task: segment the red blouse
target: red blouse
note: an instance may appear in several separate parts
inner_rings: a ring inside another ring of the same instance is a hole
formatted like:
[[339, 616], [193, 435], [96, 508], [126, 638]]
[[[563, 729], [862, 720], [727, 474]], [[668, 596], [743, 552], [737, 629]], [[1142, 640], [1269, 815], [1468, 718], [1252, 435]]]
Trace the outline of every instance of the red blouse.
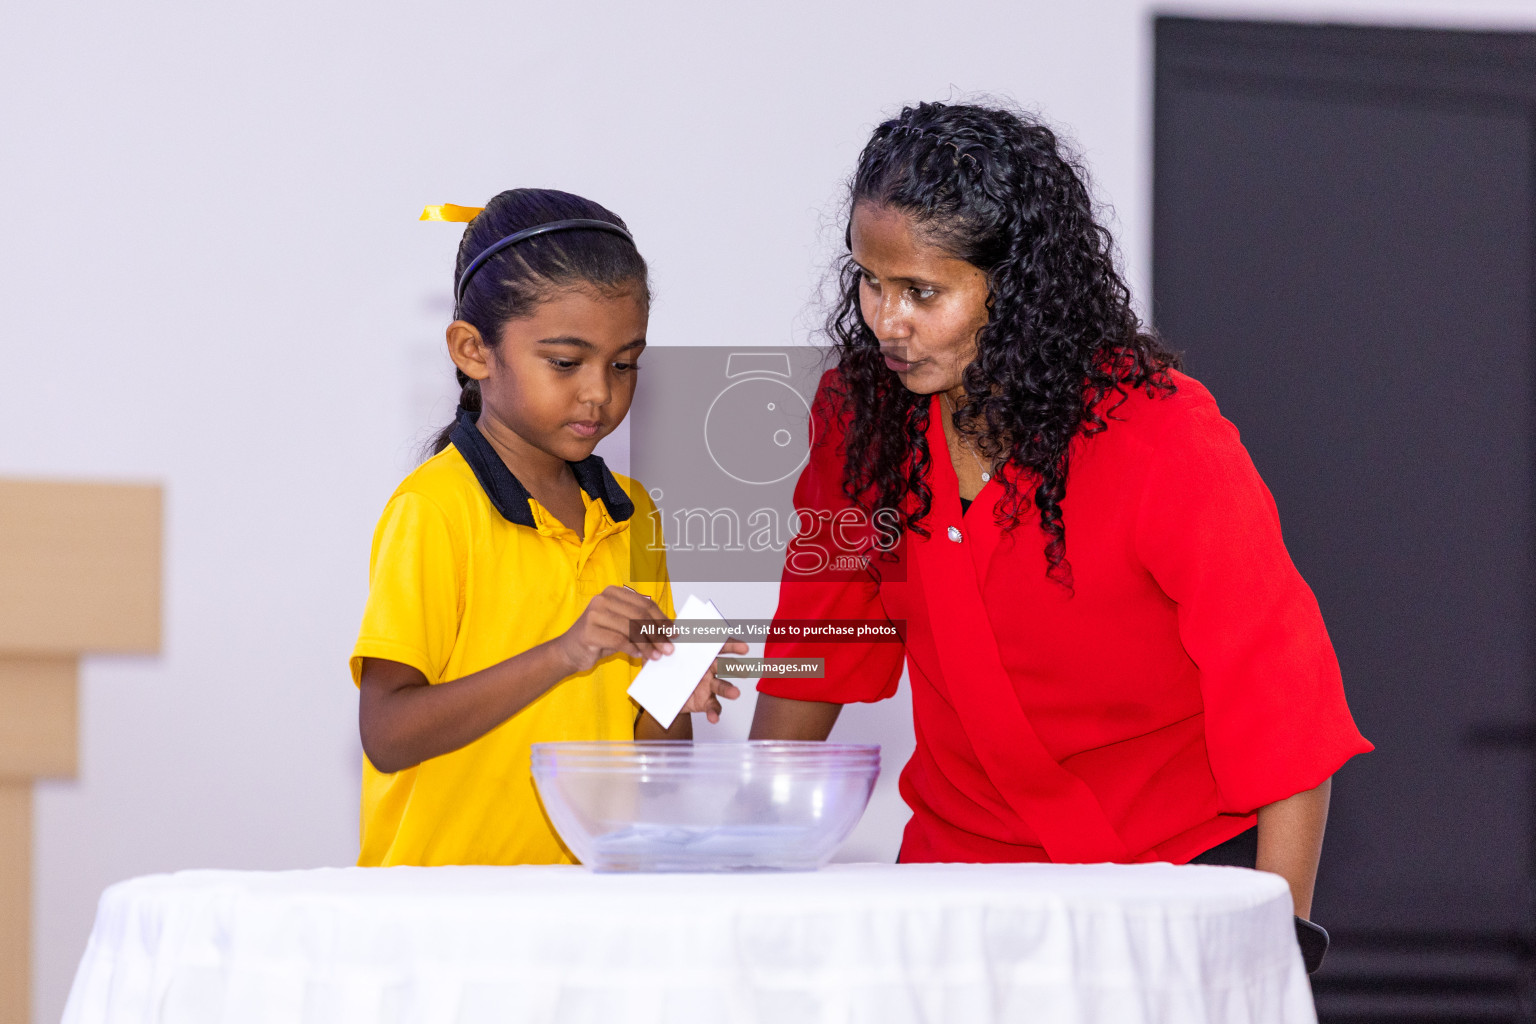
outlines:
[[[1346, 704], [1339, 669], [1315, 599], [1287, 556], [1274, 503], [1233, 428], [1198, 381], [1176, 372], [1174, 395], [1131, 394], [1099, 435], [1075, 441], [1063, 509], [1072, 591], [1046, 577], [1045, 536], [1033, 515], [1009, 532], [994, 523], [1002, 482], [989, 480], [963, 516], [935, 395], [929, 414], [931, 512], [925, 522], [929, 537], [904, 532], [894, 563], [875, 563], [880, 572], [784, 574], [776, 619], [885, 619], [905, 623], [904, 644], [770, 641], [767, 657], [825, 657], [825, 678], [762, 680], [758, 691], [782, 697], [848, 703], [893, 696], [905, 659], [911, 683], [917, 749], [901, 774], [900, 791], [913, 812], [900, 853], [902, 861], [1185, 861], [1252, 826], [1256, 809], [1321, 784], [1350, 757], [1373, 748], [1357, 731]], [[795, 491], [796, 506], [825, 524], [851, 505], [843, 495], [842, 420], [828, 391], [834, 369], [823, 379], [813, 412], [815, 445]]]

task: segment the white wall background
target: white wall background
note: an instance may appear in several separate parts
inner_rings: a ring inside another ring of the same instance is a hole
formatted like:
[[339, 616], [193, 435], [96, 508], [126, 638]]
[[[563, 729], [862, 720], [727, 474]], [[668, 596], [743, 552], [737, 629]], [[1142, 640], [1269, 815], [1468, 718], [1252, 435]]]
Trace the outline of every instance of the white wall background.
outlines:
[[[1133, 287], [1144, 288], [1149, 247], [1150, 5], [1143, 1], [830, 4], [791, 0], [772, 5], [575, 3], [149, 2], [4, 5], [0, 20], [0, 475], [163, 481], [167, 491], [165, 648], [158, 658], [93, 658], [83, 669], [81, 777], [40, 787], [36, 809], [35, 1022], [57, 1021], [102, 888], [128, 876], [193, 867], [268, 869], [347, 864], [355, 857], [359, 751], [346, 661], [364, 599], [369, 541], [376, 514], [428, 433], [449, 415], [453, 392], [441, 342], [457, 228], [414, 220], [424, 202], [478, 203], [506, 186], [545, 184], [592, 196], [627, 218], [653, 267], [658, 298], [649, 334], [654, 344], [776, 343], [805, 340], [805, 307], [836, 235], [837, 188], [872, 125], [906, 101], [990, 91], [1044, 111], [1079, 143], [1112, 214]], [[1536, 29], [1534, 0], [1351, 0], [1335, 3], [1226, 0], [1181, 12]], [[838, 732], [887, 744], [887, 782], [847, 855], [890, 858], [904, 817], [893, 779], [911, 744], [905, 699], [849, 710]], [[772, 587], [712, 588], [731, 615], [767, 617]], [[742, 735], [751, 709], [740, 707], [716, 735]]]

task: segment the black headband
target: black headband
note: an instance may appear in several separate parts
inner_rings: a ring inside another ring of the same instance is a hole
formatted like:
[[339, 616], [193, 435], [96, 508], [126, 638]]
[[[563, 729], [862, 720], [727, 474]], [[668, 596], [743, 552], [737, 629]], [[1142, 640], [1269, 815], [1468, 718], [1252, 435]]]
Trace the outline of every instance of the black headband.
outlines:
[[611, 222], [594, 219], [576, 218], [555, 221], [527, 228], [505, 237], [490, 245], [472, 260], [460, 277], [455, 292], [456, 304], [460, 302], [470, 278], [489, 259], [501, 251], [519, 242], [535, 236], [558, 231], [583, 229], [604, 231], [618, 235], [633, 245], [632, 236], [623, 228]]

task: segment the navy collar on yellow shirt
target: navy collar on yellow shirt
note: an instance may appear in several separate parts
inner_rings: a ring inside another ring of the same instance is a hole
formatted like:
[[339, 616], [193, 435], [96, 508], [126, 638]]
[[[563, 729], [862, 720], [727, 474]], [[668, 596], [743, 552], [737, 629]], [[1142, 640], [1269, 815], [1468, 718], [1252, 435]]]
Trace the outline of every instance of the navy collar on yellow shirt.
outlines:
[[[490, 443], [478, 429], [475, 414], [461, 409], [449, 439], [467, 462], [495, 508], [505, 519], [515, 524], [537, 528], [529, 503], [530, 494], [507, 467]], [[594, 454], [579, 462], [569, 463], [579, 485], [591, 498], [602, 500], [615, 523], [627, 520], [634, 514], [634, 505], [607, 468], [602, 458]]]

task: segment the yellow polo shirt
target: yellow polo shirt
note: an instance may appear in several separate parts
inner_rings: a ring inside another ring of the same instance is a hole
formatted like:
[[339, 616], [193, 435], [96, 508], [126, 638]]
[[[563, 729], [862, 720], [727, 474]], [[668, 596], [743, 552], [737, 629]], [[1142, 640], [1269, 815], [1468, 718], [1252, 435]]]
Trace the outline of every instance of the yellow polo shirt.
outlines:
[[[595, 595], [611, 584], [625, 584], [654, 599], [669, 617], [675, 615], [661, 545], [640, 542], [655, 528], [654, 504], [638, 482], [610, 474], [596, 458], [576, 465], [587, 511], [581, 540], [524, 491], [476, 431], [425, 462], [401, 484], [386, 506], [373, 540], [368, 601], [350, 666], [356, 684], [364, 656], [413, 665], [433, 684], [472, 674], [556, 637], [572, 625]], [[611, 655], [586, 672], [568, 677], [495, 729], [465, 747], [390, 775], [378, 771], [365, 759], [362, 792], [360, 866], [397, 865], [569, 863], [573, 861], [544, 816], [530, 773], [530, 744], [547, 740], [631, 740], [638, 709], [625, 693], [640, 665], [624, 655]], [[626, 497], [634, 506], [628, 517], [616, 522], [610, 504], [625, 512]], [[643, 556], [631, 564], [631, 540]], [[466, 458], [458, 447], [478, 448]]]

